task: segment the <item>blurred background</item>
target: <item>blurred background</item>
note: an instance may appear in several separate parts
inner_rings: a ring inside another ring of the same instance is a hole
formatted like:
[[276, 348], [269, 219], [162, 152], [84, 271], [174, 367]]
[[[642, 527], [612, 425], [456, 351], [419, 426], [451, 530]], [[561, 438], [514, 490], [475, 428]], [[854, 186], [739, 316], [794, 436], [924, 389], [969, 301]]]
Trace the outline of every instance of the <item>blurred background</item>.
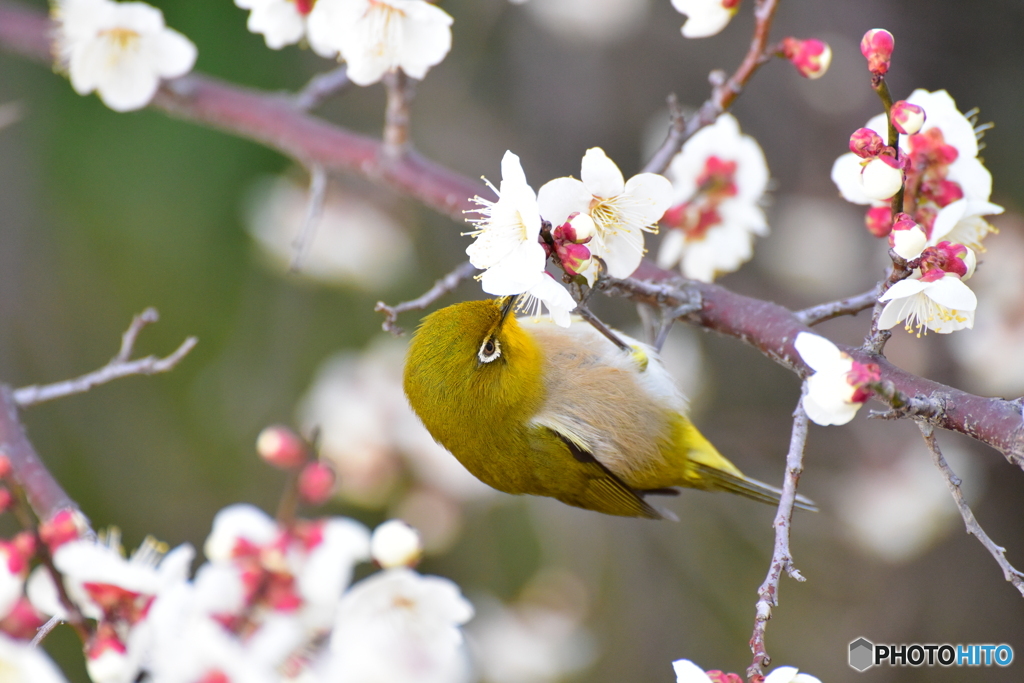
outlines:
[[[545, 500], [513, 498], [481, 487], [429, 439], [407, 411], [398, 384], [405, 340], [385, 337], [373, 304], [414, 298], [465, 257], [465, 227], [354, 177], [333, 176], [325, 213], [302, 275], [286, 273], [290, 239], [304, 210], [306, 171], [260, 145], [148, 111], [118, 115], [40, 66], [0, 53], [0, 104], [18, 101], [24, 116], [0, 132], [0, 381], [15, 386], [61, 380], [95, 369], [112, 357], [133, 314], [155, 305], [163, 318], [141, 335], [138, 354], [167, 354], [191, 334], [199, 346], [170, 375], [120, 380], [83, 395], [27, 409], [23, 417], [38, 452], [97, 527], [118, 525], [131, 548], [149, 533], [169, 543], [202, 544], [216, 510], [243, 500], [272, 511], [284, 481], [254, 456], [254, 437], [268, 423], [323, 427], [323, 448], [342, 473], [342, 496], [328, 508], [372, 525], [396, 514], [423, 530], [430, 552], [421, 569], [453, 578], [479, 607], [471, 641], [487, 663], [481, 674], [494, 683], [673, 681], [671, 660], [688, 657], [705, 669], [746, 670], [756, 590], [769, 568], [773, 510], [745, 499], [688, 491], [666, 502], [680, 523], [611, 518]], [[962, 111], [980, 107], [980, 122], [994, 121], [982, 155], [995, 180], [992, 201], [1007, 207], [972, 285], [981, 301], [975, 331], [918, 339], [898, 329], [886, 352], [902, 368], [978, 393], [1014, 397], [1024, 394], [1024, 196], [1020, 160], [1024, 149], [1024, 6], [1017, 0], [860, 0], [851, 3], [782, 0], [772, 35], [824, 38], [834, 50], [831, 71], [819, 81], [805, 81], [783, 60], [764, 66], [732, 110], [764, 149], [774, 182], [768, 214], [772, 235], [758, 242], [753, 263], [718, 281], [729, 288], [796, 308], [867, 290], [883, 271], [884, 247], [863, 230], [863, 210], [841, 201], [828, 173], [852, 131], [881, 110], [857, 46], [865, 29], [885, 26], [897, 37], [890, 86], [898, 99], [917, 88], [948, 89]], [[665, 0], [444, 0], [440, 5], [454, 17], [452, 53], [418, 86], [412, 137], [422, 153], [470, 177], [500, 178], [499, 162], [506, 148], [518, 153], [533, 187], [578, 170], [585, 149], [601, 145], [630, 177], [667, 130], [666, 94], [693, 108], [708, 96], [707, 73], [735, 68], [747, 48], [753, 23], [750, 0], [721, 35], [687, 42], [678, 33], [684, 18]], [[861, 635], [876, 643], [1009, 643], [1024, 657], [1024, 604], [988, 554], [968, 535], [912, 424], [868, 421], [863, 411], [849, 427], [812, 428], [801, 487], [823, 510], [795, 518], [792, 547], [806, 584], [785, 579], [766, 641], [776, 664], [792, 664], [827, 681], [848, 680], [847, 644]], [[794, 376], [736, 341], [677, 325], [666, 349], [667, 360], [692, 399], [695, 423], [749, 476], [779, 483], [799, 384]], [[294, 46], [275, 53], [245, 29], [246, 12], [225, 1], [152, 0], [200, 48], [196, 71], [271, 92], [293, 90], [334, 65]], [[982, 525], [1018, 567], [1024, 566], [1024, 474], [995, 452], [957, 435], [939, 434]], [[375, 135], [381, 129], [384, 94], [380, 86], [349, 89], [316, 110], [329, 121]], [[860, 676], [871, 681], [1018, 681], [1023, 662], [1005, 669], [873, 668]], [[48, 643], [73, 681], [85, 681], [73, 635], [59, 628]], [[839, 342], [858, 344], [867, 331], [867, 314], [822, 324], [820, 332]], [[618, 300], [600, 302], [598, 313], [619, 327], [636, 330], [636, 308]], [[483, 296], [472, 281], [442, 303]], [[411, 329], [419, 314], [399, 320]]]

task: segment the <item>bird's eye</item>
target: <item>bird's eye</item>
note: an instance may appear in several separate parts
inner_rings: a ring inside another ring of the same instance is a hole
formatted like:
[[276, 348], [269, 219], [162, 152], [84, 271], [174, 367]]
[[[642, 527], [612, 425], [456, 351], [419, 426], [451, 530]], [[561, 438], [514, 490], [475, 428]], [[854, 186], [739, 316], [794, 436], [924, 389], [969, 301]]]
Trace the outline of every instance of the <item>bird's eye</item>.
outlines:
[[500, 344], [497, 339], [489, 336], [483, 342], [478, 352], [478, 358], [483, 363], [489, 363], [498, 358], [501, 354]]

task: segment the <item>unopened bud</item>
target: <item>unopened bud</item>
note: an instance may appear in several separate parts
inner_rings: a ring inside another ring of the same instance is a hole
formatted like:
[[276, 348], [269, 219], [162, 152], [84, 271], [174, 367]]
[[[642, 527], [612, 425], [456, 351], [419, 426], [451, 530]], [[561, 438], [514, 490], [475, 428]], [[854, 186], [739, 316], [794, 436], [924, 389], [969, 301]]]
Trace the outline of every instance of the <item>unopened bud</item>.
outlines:
[[918, 105], [910, 103], [904, 100], [900, 100], [893, 104], [890, 111], [890, 115], [893, 125], [900, 134], [913, 135], [920, 131], [926, 119], [926, 114], [923, 108]]
[[566, 238], [575, 243], [580, 244], [588, 242], [597, 232], [596, 226], [591, 216], [585, 213], [578, 213], [566, 222], [573, 232], [566, 232]]
[[861, 158], [869, 158], [877, 156], [886, 148], [886, 143], [877, 132], [869, 128], [860, 128], [851, 135], [849, 142], [849, 150]]
[[860, 177], [863, 192], [869, 199], [878, 200], [888, 200], [898, 192], [903, 186], [903, 174], [896, 159], [887, 155], [879, 155], [866, 162], [861, 172]]
[[301, 470], [298, 481], [298, 491], [303, 501], [312, 505], [320, 505], [327, 501], [332, 495], [336, 481], [336, 475], [331, 467], [320, 461], [316, 461], [308, 464]]
[[832, 58], [832, 52], [829, 44], [817, 39], [800, 40], [790, 37], [782, 40], [783, 54], [796, 68], [802, 77], [813, 79], [819, 78], [827, 72]]
[[12, 466], [10, 461], [6, 454], [0, 453], [0, 479], [3, 479], [9, 476]]
[[423, 546], [420, 536], [417, 530], [400, 519], [392, 519], [378, 526], [372, 534], [370, 552], [373, 560], [383, 568], [388, 568], [402, 566], [414, 566], [422, 556]]
[[894, 36], [885, 29], [871, 29], [864, 34], [860, 45], [861, 51], [868, 63], [868, 68], [871, 73], [877, 75], [885, 74], [889, 69], [894, 46]]
[[45, 621], [25, 596], [21, 596], [0, 622], [0, 632], [18, 640], [30, 640], [36, 635], [38, 628], [42, 626]]
[[893, 225], [891, 208], [885, 206], [880, 207], [873, 207], [868, 210], [865, 215], [865, 224], [868, 231], [873, 235], [880, 238], [888, 236], [892, 229]]
[[294, 469], [305, 463], [307, 459], [307, 450], [305, 442], [294, 432], [287, 427], [274, 425], [263, 429], [257, 438], [256, 447], [258, 454], [268, 463], [281, 469]]
[[79, 539], [89, 527], [83, 514], [75, 509], [63, 509], [48, 520], [40, 523], [38, 531], [40, 537], [52, 553], [63, 544], [70, 541]]
[[906, 214], [900, 212], [889, 236], [889, 244], [898, 255], [906, 260], [911, 260], [920, 256], [927, 243], [927, 236], [924, 230], [911, 218]]

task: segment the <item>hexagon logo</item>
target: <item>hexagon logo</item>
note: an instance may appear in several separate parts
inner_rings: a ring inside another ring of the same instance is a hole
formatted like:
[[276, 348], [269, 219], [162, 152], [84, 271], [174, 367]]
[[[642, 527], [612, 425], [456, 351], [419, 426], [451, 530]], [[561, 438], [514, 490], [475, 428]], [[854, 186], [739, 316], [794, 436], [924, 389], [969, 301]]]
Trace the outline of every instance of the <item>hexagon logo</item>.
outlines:
[[862, 672], [873, 666], [873, 653], [874, 645], [862, 636], [849, 644], [849, 665], [858, 671]]

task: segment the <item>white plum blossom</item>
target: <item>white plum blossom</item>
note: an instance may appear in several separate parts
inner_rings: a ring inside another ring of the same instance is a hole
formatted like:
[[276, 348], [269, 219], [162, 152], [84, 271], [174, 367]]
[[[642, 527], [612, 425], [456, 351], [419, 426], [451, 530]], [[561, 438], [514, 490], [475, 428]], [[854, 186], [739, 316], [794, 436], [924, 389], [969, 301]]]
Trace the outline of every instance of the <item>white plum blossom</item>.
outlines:
[[688, 140], [672, 161], [666, 173], [673, 186], [672, 206], [662, 219], [662, 226], [669, 228], [662, 241], [658, 256], [658, 265], [667, 269], [678, 263], [683, 276], [710, 283], [719, 274], [734, 271], [752, 257], [754, 237], [768, 234], [768, 227], [764, 213], [759, 205], [769, 182], [769, 173], [763, 152], [753, 137], [741, 134], [737, 120], [731, 114], [722, 114], [713, 125], [704, 127]]
[[687, 38], [699, 38], [713, 36], [722, 31], [739, 9], [739, 0], [672, 0], [673, 7], [680, 13], [687, 15], [687, 20], [682, 27], [682, 35]]
[[[605, 262], [609, 274], [614, 277], [627, 277], [635, 271], [645, 253], [643, 231], [657, 232], [657, 223], [671, 203], [672, 187], [665, 177], [651, 173], [641, 173], [625, 181], [620, 170], [601, 148], [588, 149], [582, 161], [581, 180], [569, 177], [556, 178], [540, 188], [537, 198], [541, 216], [556, 227], [566, 223], [573, 214], [586, 213], [592, 218], [596, 231], [587, 246], [593, 256], [601, 258]], [[596, 278], [598, 265], [595, 258], [581, 273], [592, 285]]]
[[929, 329], [943, 335], [973, 326], [974, 316], [977, 305], [977, 296], [955, 273], [948, 273], [935, 280], [915, 279], [911, 278], [895, 283], [878, 300], [887, 303], [878, 322], [880, 329], [889, 329], [904, 321], [908, 332], [916, 332], [918, 336]]
[[543, 302], [559, 325], [567, 327], [570, 323], [569, 312], [577, 306], [568, 291], [544, 271], [547, 255], [539, 240], [541, 219], [537, 196], [527, 182], [518, 157], [508, 150], [502, 160], [502, 180], [499, 188], [490, 187], [499, 197], [495, 203], [479, 197], [473, 198], [482, 208], [475, 210], [481, 216], [470, 220], [477, 229], [469, 233], [476, 240], [465, 250], [472, 265], [485, 271], [479, 276], [484, 292], [501, 296], [527, 294], [520, 301], [520, 307], [535, 309]]
[[794, 342], [794, 346], [804, 362], [815, 372], [806, 379], [806, 393], [801, 402], [809, 418], [817, 424], [824, 426], [845, 424], [851, 421], [871, 393], [861, 387], [866, 382], [879, 380], [878, 368], [872, 365], [864, 365], [855, 361], [849, 355], [842, 352], [829, 340], [811, 333], [800, 332]]
[[[929, 246], [933, 246], [944, 240], [958, 242], [980, 251], [982, 238], [994, 229], [981, 216], [1001, 213], [1004, 208], [989, 202], [992, 182], [991, 175], [978, 158], [978, 136], [971, 121], [960, 112], [951, 96], [944, 90], [934, 92], [918, 89], [905, 101], [922, 108], [926, 119], [917, 134], [899, 136], [900, 157], [907, 159], [905, 209], [926, 232]], [[865, 193], [861, 180], [862, 159], [851, 152], [840, 156], [833, 165], [831, 176], [844, 199], [855, 204], [882, 206], [879, 200]], [[884, 114], [878, 114], [867, 123], [867, 127], [886, 140], [888, 135], [888, 125]]]
[[113, 110], [121, 112], [139, 109], [147, 105], [156, 93], [161, 79], [178, 77], [190, 72], [197, 56], [196, 46], [179, 32], [167, 28], [161, 10], [141, 2], [114, 2], [110, 0], [58, 0], [52, 10], [57, 26], [55, 49], [60, 66], [66, 68], [74, 90], [84, 96], [96, 90], [102, 101]]
[[483, 208], [473, 210], [482, 217], [469, 219], [477, 228], [470, 233], [476, 240], [465, 250], [472, 265], [485, 271], [479, 276], [484, 291], [498, 296], [519, 294], [540, 282], [546, 261], [546, 254], [539, 240], [541, 217], [536, 194], [527, 182], [518, 156], [507, 150], [501, 162], [502, 179], [498, 189], [489, 184], [499, 198], [494, 202], [478, 197], [473, 200]]
[[380, 571], [354, 585], [345, 595], [339, 604], [330, 643], [332, 657], [329, 680], [357, 683], [363, 681], [406, 681], [410, 683], [457, 683], [468, 679], [468, 666], [460, 626], [473, 617], [473, 609], [454, 583], [441, 577], [421, 575], [404, 566]]
[[51, 661], [42, 647], [14, 639], [0, 632], [0, 679], [5, 683], [67, 683], [65, 678], [55, 664]]
[[682, 659], [673, 662], [672, 664], [676, 677], [677, 683], [712, 683], [711, 679], [700, 667], [690, 660]]
[[888, 329], [903, 321], [908, 332], [916, 331], [919, 337], [929, 329], [942, 334], [973, 327], [977, 298], [963, 280], [970, 278], [978, 262], [972, 250], [960, 244], [944, 241], [923, 251], [920, 258], [920, 265], [909, 278], [895, 283], [878, 300], [886, 303], [878, 322], [879, 329]]
[[315, 36], [311, 35], [310, 26], [323, 21], [329, 5], [339, 0], [235, 0], [235, 5], [240, 8], [250, 10], [247, 27], [250, 32], [262, 34], [268, 47], [277, 50], [305, 39], [316, 53], [324, 57], [334, 57], [337, 53], [337, 49], [318, 40], [319, 33]]
[[318, 53], [335, 52], [347, 63], [347, 76], [353, 82], [363, 87], [380, 81], [385, 74], [399, 68], [410, 77], [422, 80], [430, 68], [440, 63], [450, 50], [452, 17], [438, 7], [423, 0], [318, 0], [312, 11], [308, 25], [310, 45], [317, 46]]

